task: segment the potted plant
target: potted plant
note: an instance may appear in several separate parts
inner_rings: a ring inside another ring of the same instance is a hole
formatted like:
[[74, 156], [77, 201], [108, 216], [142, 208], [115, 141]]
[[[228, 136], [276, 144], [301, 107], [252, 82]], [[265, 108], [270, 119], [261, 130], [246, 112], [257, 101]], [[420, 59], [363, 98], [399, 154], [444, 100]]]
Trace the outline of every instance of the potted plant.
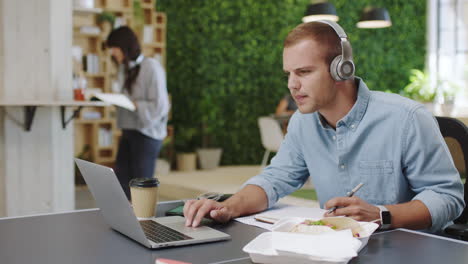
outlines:
[[157, 160], [156, 165], [156, 174], [159, 175], [168, 175], [170, 171], [172, 156], [172, 150], [170, 146], [171, 146], [172, 142], [172, 138], [171, 136], [167, 136], [163, 141], [159, 157]]
[[[453, 108], [453, 103], [455, 95], [459, 87], [453, 82], [446, 80], [439, 80], [433, 85], [431, 85], [429, 73], [416, 69], [411, 69], [409, 78], [410, 82], [403, 90], [401, 94], [424, 104], [431, 112], [435, 112], [441, 115], [440, 110], [447, 114], [452, 110], [446, 110]], [[438, 103], [435, 106], [434, 102]]]
[[114, 25], [116, 17], [114, 14], [106, 11], [104, 11], [97, 16], [97, 21], [101, 28], [102, 32], [104, 36], [108, 36], [111, 31], [114, 27]]
[[455, 97], [460, 88], [456, 83], [448, 80], [440, 80], [439, 83], [439, 87], [438, 85], [436, 100], [439, 105], [440, 103], [442, 114], [445, 115], [450, 115], [452, 112], [454, 108], [455, 102]]
[[203, 123], [202, 128], [202, 148], [199, 148], [196, 150], [199, 161], [200, 167], [202, 169], [214, 169], [218, 167], [221, 159], [222, 152], [222, 148], [216, 147], [210, 147], [214, 138], [214, 134], [210, 127]]
[[199, 160], [200, 168], [203, 169], [214, 169], [218, 167], [221, 159], [222, 152], [222, 148], [216, 147], [215, 137], [216, 133], [216, 129], [218, 126], [218, 121], [223, 119], [218, 118], [220, 110], [218, 105], [214, 104], [217, 100], [213, 98], [213, 94], [207, 91], [204, 95], [203, 99], [200, 104], [200, 108], [202, 109], [202, 125], [201, 129], [202, 135], [202, 147], [197, 149], [197, 155]]
[[192, 171], [196, 169], [196, 155], [194, 151], [196, 144], [196, 139], [197, 129], [190, 127], [187, 128], [179, 127], [175, 134], [175, 145], [177, 152], [177, 166], [178, 170], [185, 171]]
[[430, 79], [428, 74], [418, 69], [411, 69], [409, 79], [410, 83], [404, 87], [403, 91], [403, 95], [413, 99], [417, 101], [424, 102], [433, 102], [436, 95], [435, 87], [430, 84]]

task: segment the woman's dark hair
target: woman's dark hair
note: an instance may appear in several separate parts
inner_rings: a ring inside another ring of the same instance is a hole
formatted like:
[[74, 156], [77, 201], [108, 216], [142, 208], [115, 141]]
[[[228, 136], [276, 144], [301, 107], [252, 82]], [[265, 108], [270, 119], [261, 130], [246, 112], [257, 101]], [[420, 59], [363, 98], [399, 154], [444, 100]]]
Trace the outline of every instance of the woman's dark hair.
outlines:
[[130, 68], [130, 61], [133, 61], [137, 59], [141, 53], [141, 48], [136, 35], [128, 26], [123, 26], [113, 30], [109, 35], [106, 41], [106, 47], [116, 47], [122, 50], [124, 56], [123, 63], [125, 70], [125, 80], [124, 87], [131, 95], [132, 86], [136, 79], [138, 75], [140, 69], [140, 65], [136, 65], [135, 67]]

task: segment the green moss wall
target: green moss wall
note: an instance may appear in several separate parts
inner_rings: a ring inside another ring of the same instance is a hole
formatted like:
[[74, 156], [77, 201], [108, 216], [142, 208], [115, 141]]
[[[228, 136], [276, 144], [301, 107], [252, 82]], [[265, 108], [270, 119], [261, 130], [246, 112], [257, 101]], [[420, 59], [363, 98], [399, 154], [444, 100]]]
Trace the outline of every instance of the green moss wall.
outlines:
[[[201, 145], [201, 124], [206, 124], [204, 134], [209, 134], [210, 144], [224, 148], [222, 164], [260, 164], [263, 153], [257, 123], [257, 118], [274, 112], [277, 102], [288, 92], [285, 79], [282, 73], [282, 42], [287, 33], [300, 22], [309, 0], [157, 0], [157, 9], [168, 15], [167, 54], [168, 89], [172, 96], [174, 125], [178, 150], [189, 150]], [[348, 34], [353, 46], [357, 75], [364, 78], [370, 89], [398, 92], [407, 84], [409, 68], [423, 68], [425, 58], [426, 14], [426, 1], [420, 0], [407, 1], [403, 0], [337, 0], [332, 2], [335, 6], [340, 17], [340, 23]], [[384, 29], [358, 29], [355, 25], [359, 18], [361, 10], [369, 4], [387, 7], [394, 23], [392, 27]], [[192, 134], [195, 129], [197, 134], [190, 141], [187, 135]]]

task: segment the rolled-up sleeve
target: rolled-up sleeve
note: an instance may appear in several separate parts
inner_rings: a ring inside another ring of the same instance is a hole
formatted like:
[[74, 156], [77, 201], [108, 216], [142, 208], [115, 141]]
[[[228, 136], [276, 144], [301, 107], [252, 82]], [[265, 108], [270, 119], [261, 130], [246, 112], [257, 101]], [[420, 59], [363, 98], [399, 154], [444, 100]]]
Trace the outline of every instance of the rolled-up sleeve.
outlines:
[[282, 143], [278, 152], [272, 160], [270, 165], [265, 168], [261, 173], [244, 183], [243, 187], [247, 185], [255, 185], [261, 187], [265, 192], [268, 198], [268, 208], [272, 207], [277, 202], [279, 198], [283, 197], [302, 187], [309, 176], [309, 173], [303, 157], [298, 139], [299, 130], [297, 127], [299, 124], [297, 116], [300, 113], [297, 113], [292, 116], [288, 126], [288, 131]]
[[405, 130], [403, 141], [403, 169], [411, 188], [416, 194], [412, 200], [421, 200], [429, 210], [432, 220], [432, 224], [430, 231], [434, 232], [442, 229], [461, 214], [465, 205], [463, 198], [463, 186], [458, 172], [454, 164], [447, 146], [441, 134], [435, 118], [427, 111], [421, 105], [411, 113], [405, 125]]

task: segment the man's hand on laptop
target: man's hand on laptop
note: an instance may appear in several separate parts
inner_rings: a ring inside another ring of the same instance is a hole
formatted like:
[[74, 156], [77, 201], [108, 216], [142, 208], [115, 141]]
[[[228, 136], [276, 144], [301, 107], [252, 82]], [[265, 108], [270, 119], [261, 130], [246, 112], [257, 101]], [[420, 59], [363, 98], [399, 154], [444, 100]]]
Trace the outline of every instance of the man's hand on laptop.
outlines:
[[186, 227], [197, 227], [205, 216], [207, 216], [218, 222], [228, 222], [232, 218], [232, 214], [229, 209], [222, 204], [213, 200], [203, 198], [199, 200], [190, 200], [186, 201], [183, 209], [184, 215], [186, 219]]

